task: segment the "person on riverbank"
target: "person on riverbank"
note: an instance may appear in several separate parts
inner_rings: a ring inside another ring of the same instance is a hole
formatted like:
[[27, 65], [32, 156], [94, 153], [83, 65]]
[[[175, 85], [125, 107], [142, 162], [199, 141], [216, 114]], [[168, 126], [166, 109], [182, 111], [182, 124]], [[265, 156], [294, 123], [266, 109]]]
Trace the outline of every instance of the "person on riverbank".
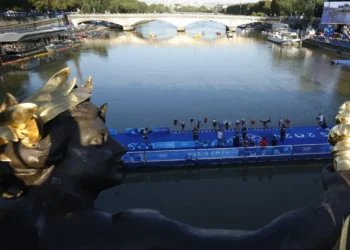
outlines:
[[173, 121], [174, 130], [177, 130], [178, 128], [178, 121], [179, 120], [175, 119]]
[[271, 141], [271, 146], [277, 146], [277, 140], [276, 136], [273, 136], [273, 139]]
[[204, 119], [204, 127], [205, 129], [208, 121], [208, 118], [206, 116]]
[[182, 132], [184, 132], [185, 128], [185, 124], [186, 126], [185, 121], [182, 121], [181, 124]]
[[213, 127], [215, 130], [217, 126], [217, 122], [215, 118], [212, 120]]
[[198, 141], [198, 136], [199, 132], [196, 126], [193, 130], [193, 139], [194, 141]]
[[224, 146], [223, 139], [224, 134], [223, 134], [222, 130], [218, 130], [217, 134], [218, 142], [218, 147]]
[[285, 125], [282, 125], [281, 129], [280, 130], [280, 141], [283, 142], [284, 142], [285, 137], [286, 133], [286, 129]]

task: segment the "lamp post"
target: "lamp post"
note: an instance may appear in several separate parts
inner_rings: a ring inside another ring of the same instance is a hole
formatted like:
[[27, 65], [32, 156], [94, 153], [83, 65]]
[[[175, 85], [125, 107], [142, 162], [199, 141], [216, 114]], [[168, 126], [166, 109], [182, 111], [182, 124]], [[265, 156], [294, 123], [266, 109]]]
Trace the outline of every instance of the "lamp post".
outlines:
[[[341, 171], [350, 170], [350, 100], [341, 105], [337, 114], [336, 119], [337, 125], [331, 129], [328, 136], [328, 140], [333, 147], [332, 150], [333, 164], [335, 171]], [[341, 235], [340, 242], [340, 250], [344, 250], [347, 249], [347, 240], [349, 225], [349, 217], [347, 217], [344, 223]]]

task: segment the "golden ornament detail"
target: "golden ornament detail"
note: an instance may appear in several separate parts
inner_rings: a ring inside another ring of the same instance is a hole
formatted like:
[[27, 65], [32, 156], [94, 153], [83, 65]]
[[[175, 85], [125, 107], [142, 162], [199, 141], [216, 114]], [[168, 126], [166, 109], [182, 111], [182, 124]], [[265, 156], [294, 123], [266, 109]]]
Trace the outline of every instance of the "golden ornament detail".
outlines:
[[[75, 78], [67, 82], [71, 72], [70, 68], [65, 68], [52, 76], [46, 84], [22, 103], [18, 103], [15, 97], [8, 93], [5, 97], [4, 101], [0, 107], [0, 145], [6, 144], [11, 141], [16, 142], [21, 141], [26, 147], [32, 147], [42, 139], [44, 124], [53, 119], [63, 112], [73, 108], [79, 104], [89, 99], [92, 95], [93, 86], [91, 77], [90, 76], [84, 85], [79, 88], [77, 87]], [[0, 153], [0, 161], [9, 161], [9, 159]]]
[[333, 146], [332, 152], [333, 160], [333, 164], [336, 171], [350, 170], [350, 102], [348, 101], [341, 105], [337, 114], [336, 119], [337, 125], [331, 129], [329, 133], [328, 138], [329, 143]]

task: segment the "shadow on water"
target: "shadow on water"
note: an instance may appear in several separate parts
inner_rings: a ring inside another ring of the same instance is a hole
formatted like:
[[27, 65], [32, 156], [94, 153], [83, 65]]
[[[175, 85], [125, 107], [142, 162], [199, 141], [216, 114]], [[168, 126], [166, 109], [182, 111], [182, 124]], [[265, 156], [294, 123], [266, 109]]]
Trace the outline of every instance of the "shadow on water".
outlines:
[[255, 229], [267, 223], [277, 216], [293, 209], [316, 203], [323, 192], [322, 180], [320, 174], [325, 162], [306, 162], [298, 163], [290, 162], [288, 163], [278, 163], [262, 164], [257, 168], [257, 164], [238, 168], [206, 166], [195, 169], [180, 168], [168, 171], [151, 171], [147, 170], [129, 173], [125, 183], [120, 186], [112, 188], [102, 193], [96, 203], [98, 208], [112, 212], [132, 208], [142, 207], [155, 209], [172, 218], [201, 227], [216, 228], [238, 228], [250, 230]]

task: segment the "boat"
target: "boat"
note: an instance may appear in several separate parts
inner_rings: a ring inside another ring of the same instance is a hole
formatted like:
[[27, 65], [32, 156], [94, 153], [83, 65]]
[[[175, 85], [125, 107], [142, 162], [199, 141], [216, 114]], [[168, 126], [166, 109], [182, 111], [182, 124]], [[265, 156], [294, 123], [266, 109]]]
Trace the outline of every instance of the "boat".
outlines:
[[260, 30], [264, 29], [265, 26], [260, 22], [254, 22], [250, 23], [237, 26], [237, 28], [241, 29], [242, 30]]
[[192, 38], [196, 38], [194, 39], [200, 39], [201, 38], [201, 34], [199, 32], [197, 35]]
[[300, 44], [301, 40], [295, 32], [275, 32], [268, 34], [268, 41], [283, 45], [287, 45]]
[[74, 46], [72, 45], [80, 44], [82, 43], [80, 39], [79, 38], [71, 37], [72, 38], [61, 41], [58, 41], [54, 42], [49, 45], [45, 46], [47, 52], [52, 52], [60, 50], [66, 48]]
[[150, 32], [149, 35], [150, 39], [153, 39], [157, 37], [156, 35], [152, 34], [152, 32]]

